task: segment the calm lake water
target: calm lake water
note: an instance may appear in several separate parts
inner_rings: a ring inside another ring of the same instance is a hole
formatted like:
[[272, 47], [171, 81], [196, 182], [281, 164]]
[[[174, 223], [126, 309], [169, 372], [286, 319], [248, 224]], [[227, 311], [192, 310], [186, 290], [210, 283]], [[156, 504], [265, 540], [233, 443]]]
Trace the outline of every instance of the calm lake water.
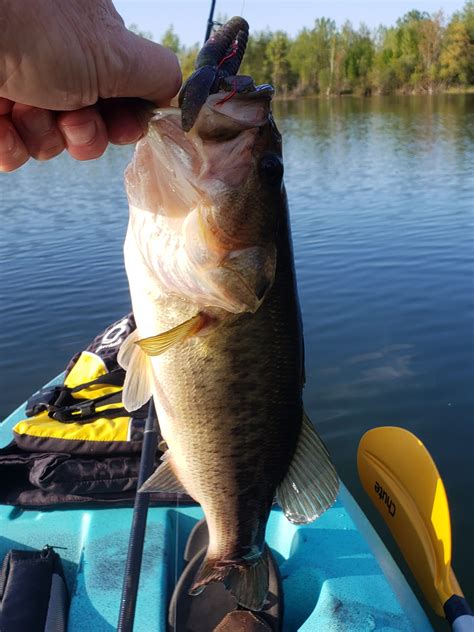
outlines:
[[[307, 369], [306, 408], [332, 451], [341, 476], [365, 509], [370, 510], [356, 477], [356, 449], [363, 432], [376, 425], [397, 424], [415, 432], [430, 449], [445, 482], [452, 510], [454, 567], [469, 599], [474, 603], [474, 507], [473, 503], [474, 321], [474, 95], [294, 101], [275, 103], [276, 118], [284, 137], [285, 177], [290, 203], [298, 280], [305, 327]], [[30, 163], [14, 174], [0, 174], [1, 262], [0, 295], [0, 340], [1, 416], [6, 415], [40, 385], [63, 369], [70, 357], [108, 324], [130, 309], [122, 252], [128, 212], [121, 174], [130, 157], [131, 148], [112, 148], [99, 162], [77, 163], [65, 156], [46, 164]]]

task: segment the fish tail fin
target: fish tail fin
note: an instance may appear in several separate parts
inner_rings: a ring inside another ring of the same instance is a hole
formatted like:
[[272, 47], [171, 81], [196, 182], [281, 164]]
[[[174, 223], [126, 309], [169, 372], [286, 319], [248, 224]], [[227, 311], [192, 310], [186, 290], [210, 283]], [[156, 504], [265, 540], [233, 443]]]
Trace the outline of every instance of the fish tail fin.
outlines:
[[239, 605], [250, 610], [258, 611], [263, 608], [268, 591], [269, 580], [268, 559], [267, 547], [253, 564], [245, 563], [241, 561], [211, 559], [206, 557], [197, 573], [189, 593], [193, 595], [199, 595], [210, 582], [223, 582], [228, 590], [232, 593]]

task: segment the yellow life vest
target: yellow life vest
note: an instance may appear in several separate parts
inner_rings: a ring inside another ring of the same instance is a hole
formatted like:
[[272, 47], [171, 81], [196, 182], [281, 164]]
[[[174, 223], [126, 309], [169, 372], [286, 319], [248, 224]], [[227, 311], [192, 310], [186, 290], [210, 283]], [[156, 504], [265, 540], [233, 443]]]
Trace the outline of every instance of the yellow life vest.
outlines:
[[[110, 345], [107, 364], [99, 354], [89, 350], [82, 351], [67, 375], [63, 384], [43, 389], [28, 402], [27, 411], [28, 417], [17, 423], [13, 430], [15, 440], [18, 446], [24, 450], [38, 452], [60, 452], [90, 454], [128, 453], [140, 451], [143, 435], [145, 407], [134, 413], [126, 412], [121, 400], [125, 371], [116, 365], [110, 371]], [[122, 341], [118, 341], [115, 351], [115, 358]]]

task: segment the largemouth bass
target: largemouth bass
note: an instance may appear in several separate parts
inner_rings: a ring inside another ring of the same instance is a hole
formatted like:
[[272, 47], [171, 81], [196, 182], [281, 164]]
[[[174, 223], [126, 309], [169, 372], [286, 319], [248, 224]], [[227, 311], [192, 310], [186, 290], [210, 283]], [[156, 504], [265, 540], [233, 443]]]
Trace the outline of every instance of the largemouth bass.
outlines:
[[247, 25], [241, 18], [233, 18], [201, 51], [196, 72], [184, 87], [180, 107], [157, 110], [150, 123], [148, 134], [138, 144], [125, 178], [130, 207], [130, 219], [125, 246], [125, 259], [137, 329], [124, 344], [118, 358], [127, 371], [123, 402], [130, 411], [138, 408], [153, 395], [162, 434], [168, 447], [164, 461], [144, 486], [143, 490], [185, 491], [202, 505], [209, 531], [208, 553], [195, 579], [191, 593], [200, 593], [209, 582], [223, 581], [241, 606], [254, 610], [262, 609], [268, 589], [268, 566], [264, 544], [266, 523], [275, 496], [291, 522], [310, 523], [331, 505], [337, 495], [338, 479], [326, 449], [303, 411], [304, 360], [302, 332], [283, 173], [281, 137], [271, 114], [272, 87], [254, 85], [250, 78], [236, 76], [245, 45]]

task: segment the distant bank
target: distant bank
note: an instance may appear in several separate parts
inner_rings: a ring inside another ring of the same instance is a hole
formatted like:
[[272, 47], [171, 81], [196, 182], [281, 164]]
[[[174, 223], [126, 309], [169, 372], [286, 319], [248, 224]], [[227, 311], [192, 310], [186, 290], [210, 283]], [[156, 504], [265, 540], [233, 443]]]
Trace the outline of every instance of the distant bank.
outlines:
[[[442, 11], [431, 13], [414, 10], [407, 13], [392, 27], [381, 26], [372, 30], [362, 24], [357, 29], [348, 21], [338, 28], [333, 20], [322, 17], [315, 19], [313, 25], [303, 29], [293, 39], [283, 31], [252, 31], [240, 73], [252, 76], [256, 83], [272, 83], [279, 97], [388, 94], [413, 94], [449, 92], [472, 92], [474, 88], [474, 0], [468, 0], [461, 10], [447, 18]], [[181, 45], [178, 37], [171, 26], [162, 38], [162, 43], [175, 51], [180, 58], [184, 78], [192, 72], [198, 47], [186, 47]], [[150, 35], [132, 27], [144, 36]]]
[[439, 86], [431, 89], [415, 88], [398, 89], [393, 92], [346, 92], [337, 94], [333, 92], [323, 94], [319, 93], [307, 93], [303, 95], [291, 92], [283, 94], [276, 92], [273, 100], [293, 100], [316, 99], [328, 99], [350, 97], [368, 98], [372, 97], [395, 96], [427, 96], [443, 94], [461, 95], [466, 94], [474, 94], [474, 85], [468, 85], [464, 86], [449, 86], [445, 87]]

